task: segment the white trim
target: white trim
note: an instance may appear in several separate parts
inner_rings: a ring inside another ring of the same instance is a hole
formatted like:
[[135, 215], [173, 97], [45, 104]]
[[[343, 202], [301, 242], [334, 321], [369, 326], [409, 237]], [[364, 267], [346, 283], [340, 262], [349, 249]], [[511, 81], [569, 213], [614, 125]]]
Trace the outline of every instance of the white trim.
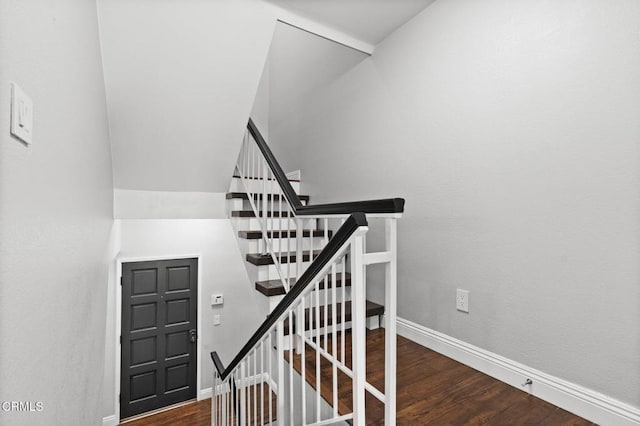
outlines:
[[365, 253], [363, 261], [365, 266], [376, 264], [385, 263], [389, 263], [392, 259], [394, 254], [390, 251], [383, 251], [381, 252], [371, 252]]
[[[598, 424], [615, 425], [640, 425], [640, 409], [592, 390], [583, 387], [511, 360], [410, 321], [402, 318], [397, 318], [397, 330], [398, 334], [426, 347], [449, 357], [521, 390], [526, 390], [531, 394], [537, 397]], [[533, 383], [525, 388], [521, 387], [526, 379], [531, 379]]]
[[[240, 389], [248, 387], [255, 383], [255, 384], [266, 383], [277, 395], [277, 385], [270, 377], [268, 373], [264, 372], [259, 374], [250, 376], [242, 379], [235, 380], [236, 389]], [[228, 393], [230, 390], [229, 384], [229, 380], [225, 380], [223, 383], [216, 386], [216, 394]], [[202, 390], [201, 393], [205, 398], [212, 397], [212, 388], [207, 388], [209, 389]]]
[[200, 401], [212, 397], [212, 388], [210, 387], [205, 389], [199, 390], [197, 400]]
[[120, 403], [119, 399], [120, 389], [121, 361], [120, 363], [121, 349], [120, 337], [121, 329], [122, 301], [122, 287], [120, 284], [122, 276], [122, 264], [125, 263], [147, 261], [157, 261], [179, 259], [197, 258], [198, 264], [197, 293], [198, 300], [197, 315], [197, 321], [198, 337], [196, 345], [197, 356], [196, 377], [196, 395], [199, 401], [205, 398], [200, 398], [201, 392], [200, 390], [202, 382], [202, 339], [200, 335], [202, 331], [202, 321], [200, 305], [202, 302], [201, 296], [202, 288], [202, 254], [197, 253], [193, 254], [185, 254], [131, 257], [125, 256], [117, 256], [115, 261], [116, 275], [115, 288], [116, 294], [114, 306], [116, 327], [114, 335], [115, 341], [115, 365], [114, 398], [115, 414], [105, 418], [111, 419], [113, 417], [118, 425], [120, 418]]
[[259, 374], [250, 376], [240, 379], [236, 380], [236, 388], [239, 389], [252, 386], [254, 384], [258, 384], [264, 382], [268, 384], [270, 383], [270, 378], [268, 373], [264, 372]]
[[301, 170], [297, 169], [299, 170], [292, 171], [286, 174], [287, 179], [301, 181]]
[[372, 55], [376, 46], [363, 41], [346, 33], [322, 24], [297, 14], [285, 9], [279, 8], [278, 21], [300, 29], [345, 46], [361, 52], [368, 55]]
[[116, 415], [114, 414], [103, 418], [102, 421], [102, 425], [105, 426], [116, 426], [120, 423], [119, 422]]

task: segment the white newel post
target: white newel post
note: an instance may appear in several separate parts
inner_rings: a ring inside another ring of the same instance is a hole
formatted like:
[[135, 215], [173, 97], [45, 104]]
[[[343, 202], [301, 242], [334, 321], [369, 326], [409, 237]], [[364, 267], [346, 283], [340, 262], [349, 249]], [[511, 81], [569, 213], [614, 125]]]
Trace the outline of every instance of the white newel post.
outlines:
[[352, 360], [353, 382], [353, 426], [364, 426], [366, 421], [365, 404], [366, 360], [366, 300], [364, 276], [364, 238], [361, 233], [355, 237], [351, 246], [351, 256], [352, 296], [351, 307], [352, 305]]
[[385, 220], [385, 250], [390, 253], [390, 257], [389, 261], [385, 266], [385, 367], [385, 425], [392, 426], [396, 425], [396, 376], [397, 354], [396, 320], [397, 312], [397, 219], [393, 218], [389, 218]]

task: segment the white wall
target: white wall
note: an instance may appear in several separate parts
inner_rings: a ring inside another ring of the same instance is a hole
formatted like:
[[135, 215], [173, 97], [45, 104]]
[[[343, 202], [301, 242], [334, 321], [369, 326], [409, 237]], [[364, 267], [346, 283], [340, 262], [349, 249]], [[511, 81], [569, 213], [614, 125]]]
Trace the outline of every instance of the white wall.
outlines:
[[[278, 158], [285, 158], [285, 169], [302, 169], [306, 187], [315, 202], [399, 196], [406, 197], [406, 214], [399, 224], [399, 316], [535, 368], [640, 407], [640, 350], [639, 223], [640, 59], [639, 55], [640, 3], [630, 0], [611, 2], [592, 0], [553, 2], [459, 0], [436, 2], [378, 46], [374, 55], [337, 80], [316, 90], [305, 108], [292, 115], [289, 128], [270, 126], [270, 141]], [[470, 289], [470, 314], [455, 311], [455, 288]]]
[[250, 116], [258, 128], [263, 137], [268, 140], [269, 130], [269, 114], [270, 92], [270, 71], [269, 58], [267, 57], [260, 79]]
[[[4, 0], [0, 4], [0, 155], [0, 386], [0, 401], [42, 401], [44, 411], [33, 413], [8, 413], [0, 410], [0, 424], [5, 425], [91, 425], [100, 423], [108, 251], [112, 224], [112, 177], [106, 106], [95, 3], [81, 0], [31, 1]], [[9, 135], [9, 81], [15, 81], [32, 97], [34, 104], [34, 145], [26, 146]]]
[[[145, 258], [190, 255], [200, 255], [200, 269], [201, 297], [199, 305], [203, 326], [199, 329], [199, 337], [202, 341], [202, 350], [198, 355], [201, 359], [201, 391], [212, 387], [213, 367], [210, 356], [211, 351], [217, 351], [224, 363], [228, 364], [266, 317], [268, 310], [266, 298], [256, 291], [248, 278], [229, 219], [124, 219], [117, 221], [121, 227], [121, 250], [119, 256], [121, 260]], [[109, 416], [115, 413], [114, 398], [115, 392], [113, 379], [104, 392], [112, 397], [104, 399], [103, 416]], [[210, 303], [212, 293], [223, 293], [225, 298], [223, 307], [212, 307]], [[111, 359], [104, 376], [115, 378], [115, 360]], [[115, 318], [110, 311], [111, 336], [119, 335], [119, 331], [115, 329]], [[213, 326], [213, 314], [221, 314], [221, 326]], [[107, 351], [115, 352], [115, 337], [107, 343]], [[112, 286], [112, 291], [116, 290], [116, 286]]]
[[256, 0], [210, 1], [192, 0], [98, 0], [102, 49], [104, 58], [114, 162], [115, 187], [123, 189], [198, 192], [223, 192], [227, 189], [262, 71], [276, 20], [276, 8]]
[[268, 126], [279, 127], [282, 122], [286, 126], [292, 118], [297, 117], [296, 111], [305, 107], [313, 90], [319, 87], [324, 87], [367, 57], [364, 53], [283, 23], [278, 22], [275, 27], [267, 61], [267, 84], [269, 96], [268, 101]]
[[114, 219], [188, 219], [227, 218], [225, 193], [187, 192], [146, 191], [115, 189], [114, 194]]

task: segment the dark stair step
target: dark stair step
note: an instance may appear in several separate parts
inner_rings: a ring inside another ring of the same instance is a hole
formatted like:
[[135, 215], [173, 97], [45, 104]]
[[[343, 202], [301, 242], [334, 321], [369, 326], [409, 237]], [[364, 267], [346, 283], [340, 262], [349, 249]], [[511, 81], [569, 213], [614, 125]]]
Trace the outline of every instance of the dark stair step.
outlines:
[[[265, 180], [261, 177], [245, 177], [245, 179], [260, 180]], [[298, 179], [288, 179], [289, 182], [300, 182], [300, 180]], [[240, 178], [240, 176], [234, 173], [233, 178]], [[277, 179], [271, 178], [267, 179], [270, 181], [274, 181]]]
[[[270, 254], [251, 253], [246, 255], [246, 261], [255, 265], [268, 265], [275, 264]], [[292, 253], [283, 253], [280, 257], [280, 263], [288, 263], [289, 261], [296, 262], [296, 252]], [[305, 262], [310, 260], [309, 251], [304, 251], [302, 261]], [[320, 254], [320, 250], [316, 250], [314, 253], [314, 258]]]
[[[267, 231], [267, 238], [296, 238], [296, 231], [288, 231]], [[238, 234], [239, 238], [254, 240], [258, 239], [262, 239], [262, 231], [259, 230], [255, 231], [239, 231]], [[324, 230], [313, 230], [313, 237], [324, 237]], [[303, 233], [303, 237], [310, 237], [310, 231], [306, 230]], [[332, 235], [332, 231], [328, 231], [329, 239]]]
[[[281, 280], [268, 280], [264, 281], [259, 281], [255, 283], [256, 290], [267, 296], [271, 296], [284, 295], [285, 293], [284, 287]], [[342, 287], [342, 273], [338, 272], [336, 275], [336, 287]], [[351, 286], [351, 277], [350, 273], [345, 273], [345, 286]], [[329, 288], [333, 287], [332, 283], [331, 274], [329, 274], [328, 276]], [[295, 283], [295, 279], [289, 279], [289, 283], [290, 289]], [[324, 280], [321, 280], [319, 284], [319, 289], [324, 289]]]
[[[232, 211], [232, 217], [253, 218], [256, 216], [253, 210], [238, 210], [236, 211]], [[292, 216], [289, 212], [285, 211], [281, 212], [277, 211], [268, 211], [266, 216], [275, 218], [280, 217], [288, 217]], [[263, 213], [261, 210], [259, 214], [263, 218]]]
[[[305, 331], [318, 328], [316, 325], [315, 307], [305, 309], [305, 319], [304, 321]], [[384, 306], [375, 303], [367, 300], [366, 303], [366, 317], [380, 316], [384, 314]], [[332, 325], [332, 307], [330, 304], [327, 308], [327, 317], [326, 322], [324, 316], [324, 306], [321, 306], [319, 312], [320, 316], [319, 321], [319, 328]], [[344, 322], [351, 321], [352, 312], [351, 309], [351, 302], [347, 301], [345, 305], [345, 317]], [[337, 303], [336, 319], [339, 325], [343, 321], [341, 317], [342, 313], [341, 303]], [[289, 321], [285, 321], [284, 326], [284, 334], [289, 334]], [[295, 318], [293, 322], [295, 332]]]
[[[231, 192], [226, 194], [226, 199], [239, 199], [248, 200], [249, 198], [247, 193], [241, 192]], [[267, 194], [267, 198], [270, 202], [272, 200], [277, 201], [281, 198], [279, 194]], [[298, 195], [299, 199], [302, 201], [309, 202], [309, 195]], [[261, 194], [254, 194], [253, 198], [261, 200], [264, 196]], [[283, 200], [286, 200], [286, 197], [282, 197]]]

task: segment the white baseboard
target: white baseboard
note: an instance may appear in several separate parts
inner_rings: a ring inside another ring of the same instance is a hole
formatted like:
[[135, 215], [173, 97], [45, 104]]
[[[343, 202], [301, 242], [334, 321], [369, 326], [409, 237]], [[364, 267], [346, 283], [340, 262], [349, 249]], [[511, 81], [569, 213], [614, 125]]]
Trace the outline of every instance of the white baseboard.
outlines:
[[[598, 424], [607, 425], [640, 425], [640, 409], [607, 396], [516, 362], [402, 318], [397, 318], [397, 330], [398, 334], [419, 344], [442, 354], [519, 389], [524, 390], [537, 397]], [[522, 385], [527, 379], [531, 379], [533, 383], [523, 388]]]
[[102, 423], [103, 426], [117, 426], [119, 423], [116, 415], [115, 414], [103, 418]]
[[[102, 419], [102, 426], [117, 426], [119, 423], [117, 416], [113, 414]], [[205, 388], [207, 389], [202, 389], [198, 392], [197, 397], [198, 401], [206, 399], [211, 398], [212, 394], [212, 388]]]
[[212, 396], [212, 388], [208, 388], [204, 389], [201, 389], [198, 394], [197, 399], [198, 401], [213, 397]]

